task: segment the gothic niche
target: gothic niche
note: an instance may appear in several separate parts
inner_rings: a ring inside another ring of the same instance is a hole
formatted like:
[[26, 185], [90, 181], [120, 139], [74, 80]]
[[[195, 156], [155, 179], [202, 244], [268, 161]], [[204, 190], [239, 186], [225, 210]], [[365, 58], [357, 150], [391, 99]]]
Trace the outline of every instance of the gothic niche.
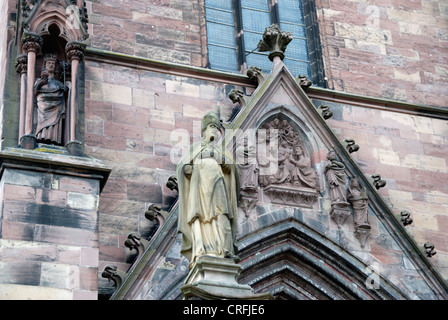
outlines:
[[18, 45], [17, 70], [21, 75], [20, 115], [19, 124], [19, 142], [21, 147], [27, 149], [35, 149], [38, 143], [67, 147], [68, 151], [74, 155], [83, 155], [78, 114], [78, 110], [80, 86], [80, 64], [84, 56], [86, 45], [84, 41], [88, 36], [86, 28], [87, 18], [84, 1], [78, 0], [54, 0], [51, 7], [42, 1], [25, 1], [20, 1], [20, 27], [18, 31], [21, 41]]
[[270, 201], [274, 203], [311, 208], [317, 199], [319, 186], [317, 173], [312, 165], [308, 150], [304, 142], [296, 131], [286, 119], [273, 118], [273, 120], [269, 120], [261, 125], [257, 132], [257, 159], [259, 168], [258, 177], [259, 184], [263, 191], [264, 195], [268, 196]]

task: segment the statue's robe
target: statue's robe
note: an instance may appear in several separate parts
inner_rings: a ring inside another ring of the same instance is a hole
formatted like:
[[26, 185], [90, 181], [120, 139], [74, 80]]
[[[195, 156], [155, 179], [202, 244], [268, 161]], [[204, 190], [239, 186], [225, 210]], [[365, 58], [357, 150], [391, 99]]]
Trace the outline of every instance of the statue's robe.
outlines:
[[35, 133], [37, 139], [41, 141], [49, 142], [58, 144], [62, 144], [63, 130], [64, 130], [63, 123], [66, 111], [66, 100], [68, 89], [63, 83], [51, 77], [46, 84], [37, 90], [37, 85], [41, 79], [36, 80], [35, 88], [37, 104], [37, 125]]

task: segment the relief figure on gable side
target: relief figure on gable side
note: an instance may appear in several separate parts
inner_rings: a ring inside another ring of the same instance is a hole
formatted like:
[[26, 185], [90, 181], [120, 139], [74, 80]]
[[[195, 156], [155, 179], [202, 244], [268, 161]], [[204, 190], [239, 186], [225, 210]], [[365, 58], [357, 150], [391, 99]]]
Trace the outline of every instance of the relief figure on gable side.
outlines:
[[358, 179], [352, 178], [348, 190], [348, 201], [352, 204], [354, 215], [354, 219], [355, 227], [369, 227], [370, 225], [368, 218], [368, 198], [366, 194], [366, 189], [360, 186]]
[[327, 159], [331, 162], [327, 163], [325, 175], [330, 188], [330, 198], [332, 203], [339, 202], [346, 202], [347, 200], [346, 196], [345, 183], [345, 176], [346, 178], [345, 170], [345, 166], [342, 162], [338, 161], [336, 154], [332, 149], [327, 155]]
[[41, 73], [41, 77], [36, 80], [34, 87], [34, 92], [37, 102], [37, 125], [35, 134], [38, 141], [60, 145], [63, 144], [64, 121], [67, 107], [66, 105], [69, 88], [65, 84], [58, 80], [60, 64], [55, 55], [49, 54], [44, 57], [43, 67]]
[[303, 187], [313, 188], [313, 189], [317, 187], [317, 180], [318, 178], [315, 170], [311, 167], [311, 163], [310, 158], [306, 156], [301, 145], [296, 145], [294, 149], [293, 155], [291, 155], [290, 162], [294, 165], [290, 171], [293, 185]]
[[240, 177], [241, 190], [248, 190], [252, 191], [257, 189], [258, 185], [258, 177], [259, 167], [257, 162], [256, 153], [256, 149], [254, 145], [249, 144], [247, 135], [243, 140], [243, 146], [241, 146], [236, 149], [237, 161], [240, 174], [241, 178]]

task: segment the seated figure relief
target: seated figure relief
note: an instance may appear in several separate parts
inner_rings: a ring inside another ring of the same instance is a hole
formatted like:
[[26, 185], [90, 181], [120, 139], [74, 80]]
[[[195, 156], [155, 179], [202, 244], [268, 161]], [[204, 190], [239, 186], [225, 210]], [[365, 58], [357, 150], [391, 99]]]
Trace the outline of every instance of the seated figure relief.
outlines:
[[[316, 171], [313, 167], [306, 147], [300, 136], [295, 130], [288, 120], [275, 118], [273, 120], [265, 122], [261, 125], [257, 132], [257, 141], [256, 164], [253, 162], [251, 168], [240, 165], [240, 173], [243, 188], [245, 184], [244, 181], [251, 181], [256, 174], [258, 177], [257, 189], [260, 186], [264, 195], [268, 197], [264, 200], [275, 203], [307, 207], [312, 207], [316, 200], [318, 195], [318, 176]], [[246, 203], [246, 211], [248, 206], [248, 201], [253, 207], [254, 201], [251, 195], [243, 193], [241, 202]], [[241, 150], [245, 149], [241, 146]]]
[[[280, 120], [277, 118], [261, 127], [266, 130], [266, 149], [270, 151], [267, 156], [264, 152], [258, 153], [258, 160], [261, 167], [265, 167], [269, 166], [269, 170], [260, 171], [260, 177], [259, 182], [262, 187], [269, 185], [283, 185], [306, 188], [316, 189], [318, 185], [318, 177], [316, 171], [312, 166], [310, 157], [306, 153], [306, 149], [298, 134], [296, 133], [287, 120]], [[277, 141], [270, 140], [272, 138], [277, 139]]]

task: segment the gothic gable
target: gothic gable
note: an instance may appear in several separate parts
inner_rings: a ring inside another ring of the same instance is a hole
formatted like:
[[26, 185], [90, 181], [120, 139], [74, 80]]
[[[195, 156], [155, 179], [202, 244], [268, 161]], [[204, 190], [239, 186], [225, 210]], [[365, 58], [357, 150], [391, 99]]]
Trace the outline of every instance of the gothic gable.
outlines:
[[[238, 242], [240, 263], [243, 268], [239, 282], [251, 285], [257, 293], [270, 292], [276, 299], [444, 299], [448, 297], [447, 285], [432, 266], [423, 249], [419, 247], [407, 232], [405, 226], [392, 212], [378, 192], [385, 184], [379, 175], [366, 176], [350, 154], [358, 149], [351, 136], [340, 142], [325, 120], [332, 114], [325, 106], [314, 106], [302, 87], [303, 79], [294, 79], [281, 60], [276, 59], [271, 75], [257, 74], [258, 87], [250, 96], [233, 92], [232, 96], [241, 108], [232, 122], [225, 124], [226, 132], [223, 145], [234, 153], [240, 171], [241, 191], [238, 218]], [[187, 262], [178, 254], [179, 244], [175, 229], [177, 204], [165, 215], [170, 216], [148, 245], [145, 252], [128, 273], [126, 283], [120, 287], [115, 297], [144, 299], [179, 298], [181, 281], [188, 273]]]

